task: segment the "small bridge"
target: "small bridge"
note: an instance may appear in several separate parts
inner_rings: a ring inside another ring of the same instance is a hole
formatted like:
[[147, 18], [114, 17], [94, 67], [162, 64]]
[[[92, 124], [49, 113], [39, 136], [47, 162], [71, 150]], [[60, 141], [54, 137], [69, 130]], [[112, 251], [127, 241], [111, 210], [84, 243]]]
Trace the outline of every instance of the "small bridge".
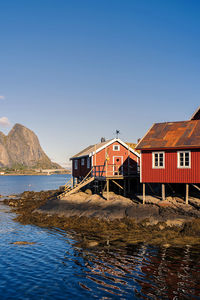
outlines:
[[65, 172], [69, 170], [62, 168], [64, 169], [37, 169], [36, 172], [41, 172], [46, 174], [49, 175], [53, 173], [60, 172]]

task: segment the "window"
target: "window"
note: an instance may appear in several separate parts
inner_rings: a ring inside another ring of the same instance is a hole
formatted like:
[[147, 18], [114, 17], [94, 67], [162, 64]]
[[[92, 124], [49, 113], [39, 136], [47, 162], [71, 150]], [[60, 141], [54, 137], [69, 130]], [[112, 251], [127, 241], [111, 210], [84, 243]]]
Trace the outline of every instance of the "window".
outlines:
[[85, 159], [83, 157], [81, 160], [81, 166], [84, 166], [85, 163]]
[[177, 166], [179, 168], [190, 168], [191, 166], [191, 152], [189, 151], [178, 151], [177, 154], [177, 163], [178, 161]]
[[78, 160], [74, 160], [74, 169], [77, 170], [78, 168]]
[[118, 145], [113, 145], [113, 151], [120, 151], [120, 146]]
[[90, 166], [90, 158], [88, 156], [87, 161], [87, 167], [89, 170]]
[[165, 160], [164, 162], [165, 157], [164, 152], [153, 152], [152, 155], [152, 167], [155, 168], [164, 168], [165, 166]]

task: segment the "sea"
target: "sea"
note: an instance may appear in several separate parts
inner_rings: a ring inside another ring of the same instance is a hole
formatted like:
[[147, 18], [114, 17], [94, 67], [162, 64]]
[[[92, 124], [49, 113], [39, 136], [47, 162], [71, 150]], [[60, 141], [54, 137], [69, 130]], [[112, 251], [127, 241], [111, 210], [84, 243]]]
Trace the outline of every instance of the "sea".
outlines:
[[[32, 225], [22, 225], [14, 220], [15, 215], [1, 200], [0, 205], [0, 299], [87, 299], [174, 299], [200, 299], [200, 245], [195, 246], [173, 247], [168, 246], [162, 247], [148, 245], [141, 243], [133, 246], [110, 249], [108, 245], [104, 248], [82, 249], [70, 233], [57, 228], [43, 228]], [[58, 188], [69, 179], [71, 175], [52, 175], [48, 176], [0, 176], [0, 195], [17, 194], [29, 190], [38, 191]], [[34, 244], [20, 245], [14, 243], [18, 241], [24, 241]]]

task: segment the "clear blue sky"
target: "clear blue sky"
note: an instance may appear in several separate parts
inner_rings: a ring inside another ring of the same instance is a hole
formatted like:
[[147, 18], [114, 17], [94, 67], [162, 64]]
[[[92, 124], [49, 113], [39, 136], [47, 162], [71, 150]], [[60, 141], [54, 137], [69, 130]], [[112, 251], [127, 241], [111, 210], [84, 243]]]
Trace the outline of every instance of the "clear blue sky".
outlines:
[[[7, 133], [15, 123], [21, 123], [34, 131], [38, 136], [42, 146], [51, 159], [62, 164], [68, 162], [69, 157], [83, 148], [99, 141], [101, 137], [113, 138], [116, 128], [121, 131], [120, 139], [134, 143], [147, 132], [152, 123], [188, 119], [200, 103], [200, 1], [195, 0], [77, 0], [0, 0], [0, 130]], [[2, 126], [10, 121], [10, 127]]]

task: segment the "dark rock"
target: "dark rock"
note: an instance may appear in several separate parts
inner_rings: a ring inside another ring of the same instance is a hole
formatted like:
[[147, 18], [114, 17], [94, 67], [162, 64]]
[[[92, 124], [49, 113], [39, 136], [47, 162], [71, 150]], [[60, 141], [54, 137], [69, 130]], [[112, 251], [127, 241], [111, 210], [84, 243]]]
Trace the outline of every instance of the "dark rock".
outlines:
[[143, 205], [139, 204], [134, 206], [133, 206], [126, 209], [126, 216], [129, 217], [133, 218], [137, 220], [143, 220], [152, 217], [158, 217], [159, 215], [159, 208], [157, 206], [149, 205]]

